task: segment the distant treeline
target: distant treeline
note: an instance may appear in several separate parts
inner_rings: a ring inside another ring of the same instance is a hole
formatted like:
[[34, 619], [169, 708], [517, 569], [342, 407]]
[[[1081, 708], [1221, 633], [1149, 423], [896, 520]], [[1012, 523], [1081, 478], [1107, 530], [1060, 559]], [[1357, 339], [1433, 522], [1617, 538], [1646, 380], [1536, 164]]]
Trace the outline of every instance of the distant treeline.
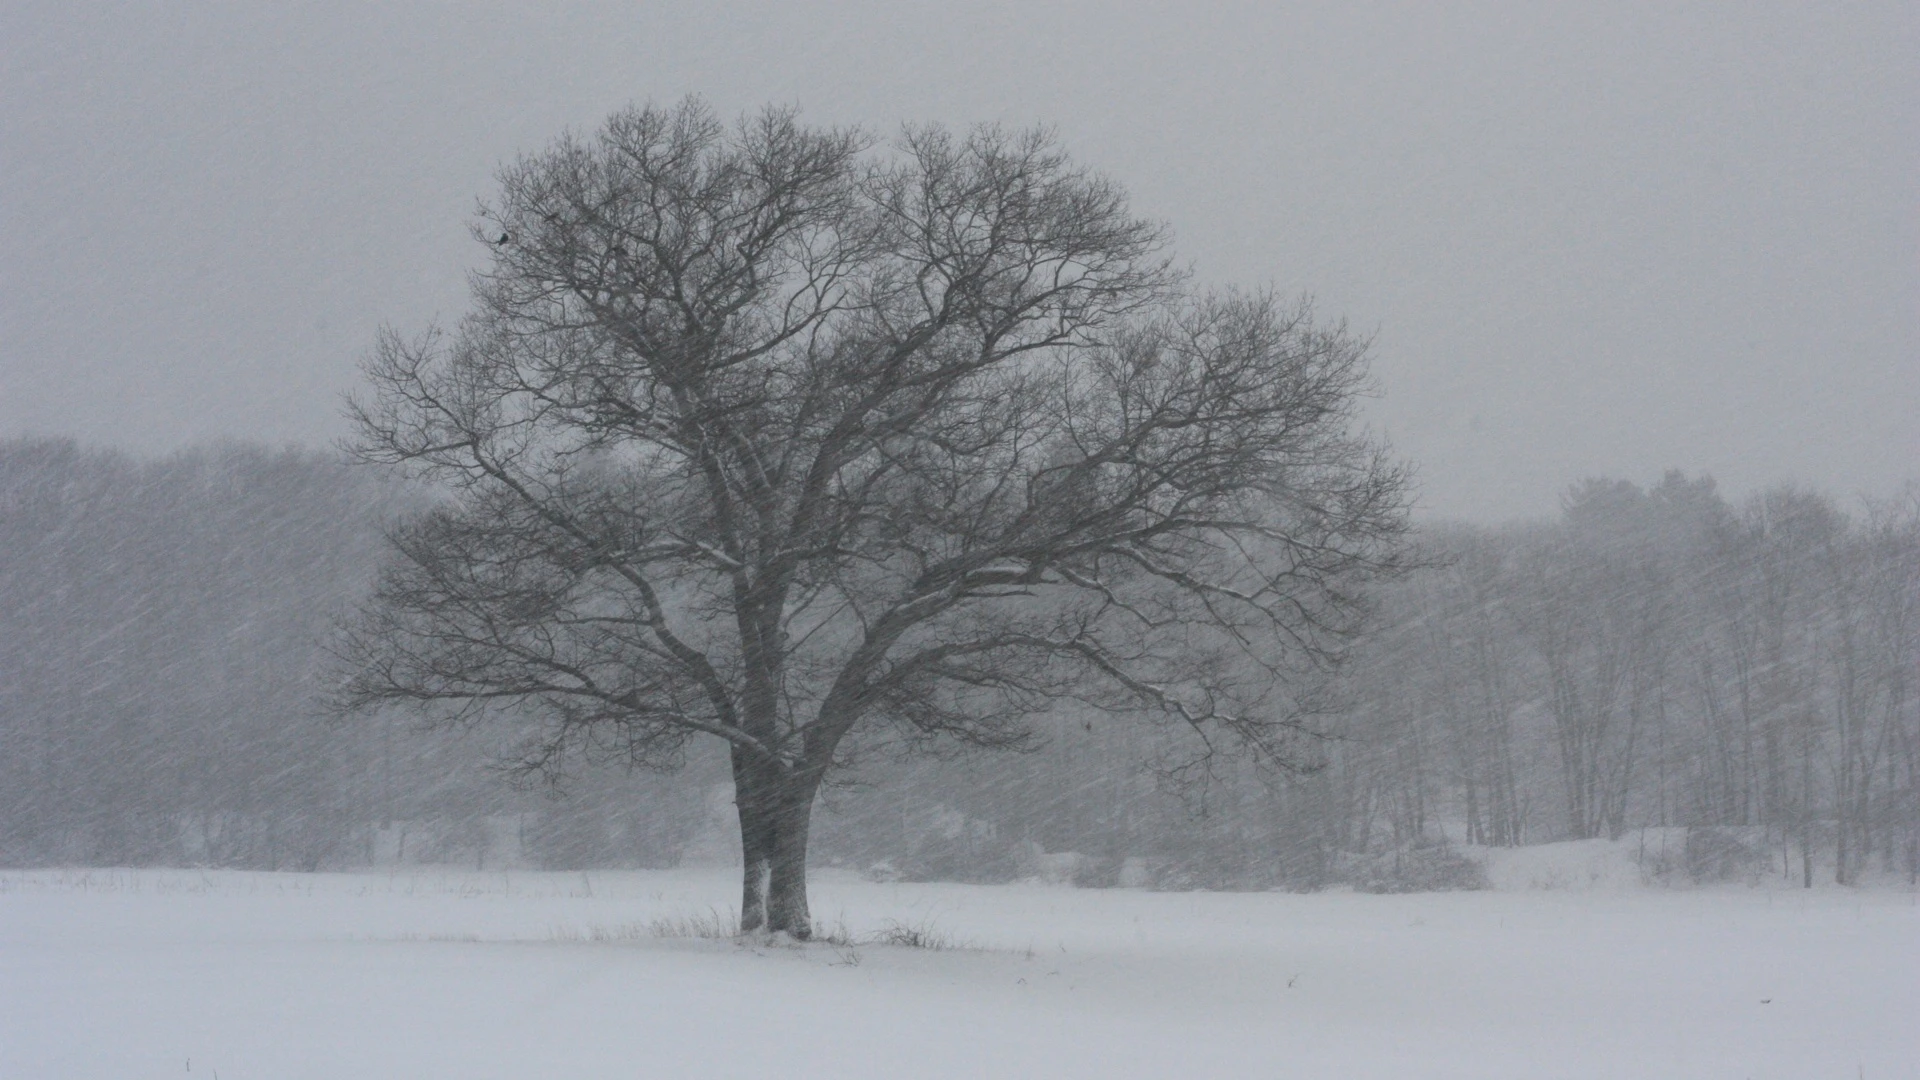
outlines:
[[[1377, 627], [1336, 680], [1293, 774], [1226, 758], [1192, 769], [1180, 734], [1115, 717], [1060, 712], [1041, 724], [1048, 737], [1031, 754], [955, 753], [951, 747], [868, 746], [850, 785], [827, 792], [814, 846], [816, 861], [916, 876], [988, 880], [1044, 871], [1096, 884], [1128, 879], [1220, 887], [1312, 887], [1341, 881], [1382, 888], [1456, 884], [1471, 874], [1448, 856], [1447, 843], [1514, 844], [1623, 835], [1644, 827], [1690, 828], [1685, 869], [1698, 876], [1771, 874], [1844, 881], [1920, 870], [1920, 500], [1845, 507], [1819, 492], [1783, 486], [1730, 505], [1707, 480], [1672, 474], [1651, 488], [1594, 480], [1569, 491], [1557, 522], [1498, 528], [1447, 526], [1422, 531], [1421, 569], [1379, 594]], [[493, 767], [517, 742], [514, 730], [424, 731], [408, 716], [328, 717], [329, 630], [379, 572], [385, 525], [427, 502], [424, 494], [319, 453], [231, 444], [148, 462], [59, 440], [0, 441], [0, 864], [157, 864], [316, 869], [399, 861], [486, 863], [505, 859], [547, 867], [658, 866], [728, 854], [726, 769], [699, 752], [668, 776], [582, 762], [558, 793], [513, 786]]]
[[1622, 481], [1587, 481], [1566, 494], [1559, 522], [1531, 527], [1434, 530], [1427, 540], [1440, 565], [1407, 581], [1386, 598], [1384, 628], [1351, 680], [1356, 706], [1329, 787], [1345, 805], [1342, 822], [1383, 822], [1401, 843], [1428, 835], [1436, 818], [1459, 822], [1468, 841], [1505, 845], [1559, 838], [1616, 837], [1643, 826], [1715, 827], [1731, 838], [1759, 830], [1795, 854], [1794, 876], [1811, 879], [1817, 859], [1836, 880], [1851, 882], [1870, 866], [1913, 875], [1920, 836], [1920, 694], [1920, 506], [1913, 497], [1845, 512], [1824, 493], [1779, 486], [1731, 506], [1704, 480], [1672, 473], [1647, 491]]

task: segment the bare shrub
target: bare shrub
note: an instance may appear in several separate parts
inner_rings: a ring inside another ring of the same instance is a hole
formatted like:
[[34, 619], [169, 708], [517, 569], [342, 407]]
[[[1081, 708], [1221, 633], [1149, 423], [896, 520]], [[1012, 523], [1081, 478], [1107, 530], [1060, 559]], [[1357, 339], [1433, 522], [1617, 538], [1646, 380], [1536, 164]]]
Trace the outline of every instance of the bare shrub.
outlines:
[[1770, 859], [1763, 840], [1749, 835], [1746, 829], [1703, 827], [1688, 829], [1684, 851], [1684, 863], [1688, 878], [1697, 883], [1740, 881], [1757, 882], [1769, 869]]
[[1484, 868], [1448, 843], [1420, 847], [1401, 847], [1377, 853], [1342, 853], [1333, 860], [1333, 883], [1350, 885], [1360, 891], [1374, 893], [1404, 893], [1487, 889], [1489, 885]]

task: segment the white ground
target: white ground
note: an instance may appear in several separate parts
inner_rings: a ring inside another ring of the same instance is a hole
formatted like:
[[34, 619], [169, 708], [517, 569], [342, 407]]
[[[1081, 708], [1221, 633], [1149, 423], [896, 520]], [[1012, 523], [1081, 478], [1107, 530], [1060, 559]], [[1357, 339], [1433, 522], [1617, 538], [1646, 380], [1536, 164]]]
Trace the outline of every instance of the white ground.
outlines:
[[1585, 888], [1402, 896], [1172, 893], [869, 883], [829, 872], [815, 878], [815, 914], [864, 934], [893, 921], [930, 927], [976, 949], [932, 951], [877, 946], [785, 948], [653, 937], [642, 928], [651, 918], [692, 916], [735, 899], [725, 871], [569, 874], [424, 872], [316, 875], [94, 870], [0, 873], [0, 1074], [5, 1080], [347, 1078], [851, 1077], [1827, 1077], [1844, 1080], [1920, 1077], [1920, 907], [1910, 891], [1619, 888], [1596, 879]]

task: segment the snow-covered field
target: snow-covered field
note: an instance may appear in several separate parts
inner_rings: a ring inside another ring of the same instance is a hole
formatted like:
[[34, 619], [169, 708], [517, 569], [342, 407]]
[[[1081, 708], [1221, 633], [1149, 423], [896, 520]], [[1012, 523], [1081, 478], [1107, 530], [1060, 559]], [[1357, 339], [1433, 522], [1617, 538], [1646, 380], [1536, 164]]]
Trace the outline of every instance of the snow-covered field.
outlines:
[[0, 1076], [10, 1080], [182, 1077], [246, 1080], [310, 1078], [887, 1077], [1680, 1077], [1883, 1078], [1920, 1076], [1920, 909], [1912, 892], [1729, 888], [1659, 891], [1593, 880], [1586, 887], [1400, 896], [1178, 893], [875, 883], [825, 872], [814, 883], [815, 914], [857, 936], [902, 923], [968, 946], [938, 951], [878, 945], [782, 947], [654, 936], [647, 924], [701, 915], [734, 900], [732, 875], [722, 870], [579, 874], [418, 872], [328, 875], [98, 870], [0, 873]]

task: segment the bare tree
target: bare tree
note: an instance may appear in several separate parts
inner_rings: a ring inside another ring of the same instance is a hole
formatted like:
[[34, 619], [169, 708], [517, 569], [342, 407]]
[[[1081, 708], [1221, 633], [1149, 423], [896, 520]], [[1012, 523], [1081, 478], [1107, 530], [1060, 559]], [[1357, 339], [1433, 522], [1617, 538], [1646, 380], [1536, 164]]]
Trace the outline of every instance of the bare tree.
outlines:
[[454, 492], [446, 506], [399, 529], [382, 586], [342, 640], [348, 707], [408, 702], [449, 721], [507, 708], [539, 720], [520, 766], [547, 770], [577, 748], [670, 766], [691, 737], [718, 738], [730, 749], [745, 867], [741, 927], [809, 936], [805, 867], [811, 805], [858, 728], [889, 726], [984, 746], [1017, 745], [1030, 736], [1024, 720], [1062, 697], [1167, 717], [1196, 731], [1201, 753], [1240, 748], [1283, 762], [1315, 703], [1311, 674], [1337, 659], [1360, 611], [1359, 583], [1394, 566], [1406, 501], [1403, 472], [1354, 429], [1352, 406], [1365, 381], [1363, 343], [1265, 295], [1200, 294], [1168, 266], [1161, 228], [1131, 215], [1119, 187], [1072, 165], [1044, 132], [910, 130], [890, 149], [851, 131], [811, 129], [777, 109], [729, 127], [692, 102], [618, 112], [592, 137], [569, 137], [507, 169], [476, 230], [494, 254], [474, 280], [475, 308], [453, 333], [383, 337], [366, 367], [373, 389], [353, 406], [363, 459], [406, 465]]

